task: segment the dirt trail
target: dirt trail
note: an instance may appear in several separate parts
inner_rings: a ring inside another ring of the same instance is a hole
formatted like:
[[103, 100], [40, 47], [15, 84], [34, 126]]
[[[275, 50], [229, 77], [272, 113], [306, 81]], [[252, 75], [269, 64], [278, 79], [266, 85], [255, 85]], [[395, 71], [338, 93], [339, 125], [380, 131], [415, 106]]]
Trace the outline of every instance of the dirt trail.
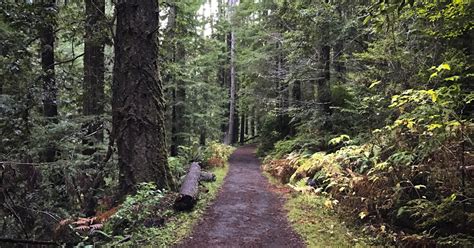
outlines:
[[294, 233], [287, 222], [285, 213], [282, 208], [283, 200], [278, 194], [272, 191], [272, 187], [261, 173], [259, 160], [254, 155], [255, 148], [251, 146], [245, 146], [236, 150], [230, 158], [230, 169], [220, 192], [215, 201], [204, 215], [202, 220], [195, 228], [194, 232], [184, 242], [177, 246], [185, 248], [192, 247], [206, 248], [223, 247], [227, 248], [232, 247], [305, 247], [298, 235]]

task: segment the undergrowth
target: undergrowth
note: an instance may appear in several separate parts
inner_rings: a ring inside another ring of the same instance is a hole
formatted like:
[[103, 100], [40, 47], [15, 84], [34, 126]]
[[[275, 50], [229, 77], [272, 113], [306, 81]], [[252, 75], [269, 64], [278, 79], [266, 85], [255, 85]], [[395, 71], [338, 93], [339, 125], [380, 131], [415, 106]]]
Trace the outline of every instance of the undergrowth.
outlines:
[[[361, 238], [359, 234], [346, 225], [338, 216], [334, 210], [332, 201], [328, 197], [306, 193], [292, 192], [285, 200], [284, 208], [287, 212], [288, 219], [292, 227], [302, 238], [305, 243], [309, 248], [324, 247], [366, 247], [365, 238]], [[270, 183], [278, 187], [282, 187], [280, 180], [265, 171], [264, 173]]]
[[122, 242], [125, 237], [119, 237], [113, 242], [108, 243], [107, 246], [114, 247], [146, 246], [153, 247], [170, 247], [178, 243], [189, 235], [202, 216], [206, 209], [217, 195], [219, 189], [223, 182], [228, 170], [228, 165], [221, 167], [215, 167], [209, 171], [216, 175], [216, 181], [211, 183], [206, 183], [207, 193], [200, 193], [200, 198], [193, 210], [190, 212], [172, 212], [162, 227], [152, 227], [148, 228], [143, 226], [135, 230], [132, 237], [127, 242]]
[[325, 204], [328, 199], [322, 196], [317, 196], [306, 194], [294, 194], [286, 201], [285, 208], [288, 212], [288, 216], [289, 220], [296, 232], [302, 236], [305, 242], [310, 248], [317, 247], [368, 247], [360, 238], [359, 239], [357, 234], [350, 230], [337, 216], [332, 209], [328, 208]]
[[[440, 77], [440, 74], [450, 75], [451, 67], [446, 63], [432, 69], [431, 81], [438, 76], [440, 81], [448, 82], [434, 89], [408, 89], [391, 96], [391, 101], [386, 101], [387, 110], [393, 113], [382, 122], [369, 122], [365, 130], [345, 130], [349, 133], [321, 128], [312, 129], [308, 126], [301, 128], [296, 136], [275, 142], [264, 160], [263, 169], [283, 183], [288, 183], [319, 195], [327, 195], [331, 200], [329, 206], [335, 208], [339, 213], [383, 244], [397, 245], [405, 247], [474, 247], [474, 209], [473, 168], [474, 156], [472, 152], [473, 146], [474, 123], [472, 117], [463, 111], [474, 99], [473, 93], [464, 91], [459, 83], [452, 77]], [[363, 118], [356, 108], [366, 106], [375, 106], [369, 100], [363, 100], [350, 108], [335, 110], [335, 113], [349, 120]], [[315, 143], [320, 144], [326, 139], [326, 145], [313, 146]], [[319, 135], [326, 138], [310, 139]]]

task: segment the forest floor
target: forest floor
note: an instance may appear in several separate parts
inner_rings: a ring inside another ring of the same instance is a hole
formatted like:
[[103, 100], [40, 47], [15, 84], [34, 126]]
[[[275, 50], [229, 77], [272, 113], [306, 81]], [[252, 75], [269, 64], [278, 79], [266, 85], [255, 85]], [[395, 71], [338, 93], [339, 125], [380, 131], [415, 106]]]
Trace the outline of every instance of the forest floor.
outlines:
[[195, 228], [191, 235], [176, 247], [227, 247], [305, 247], [303, 241], [292, 229], [287, 220], [287, 214], [283, 207], [285, 200], [284, 196], [275, 186], [271, 185], [261, 171], [260, 162], [255, 155], [255, 147], [248, 145], [238, 149], [229, 157], [230, 169], [220, 192], [215, 201], [209, 208]]

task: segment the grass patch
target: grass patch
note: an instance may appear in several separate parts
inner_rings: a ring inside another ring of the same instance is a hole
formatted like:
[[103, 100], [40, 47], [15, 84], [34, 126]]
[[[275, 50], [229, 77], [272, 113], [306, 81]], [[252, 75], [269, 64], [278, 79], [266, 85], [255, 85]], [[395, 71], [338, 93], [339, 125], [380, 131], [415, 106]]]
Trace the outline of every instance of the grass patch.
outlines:
[[366, 247], [368, 246], [346, 227], [345, 223], [340, 220], [334, 212], [333, 210], [325, 206], [327, 199], [326, 197], [307, 194], [295, 193], [285, 202], [285, 208], [288, 212], [288, 218], [292, 226], [297, 233], [301, 235], [308, 247]]

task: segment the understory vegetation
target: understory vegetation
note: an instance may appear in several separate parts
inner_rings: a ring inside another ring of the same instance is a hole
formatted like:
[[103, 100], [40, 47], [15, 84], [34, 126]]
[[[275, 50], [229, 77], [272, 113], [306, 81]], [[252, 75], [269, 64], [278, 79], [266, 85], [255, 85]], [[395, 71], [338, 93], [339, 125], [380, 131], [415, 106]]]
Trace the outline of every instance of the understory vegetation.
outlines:
[[332, 210], [332, 208], [327, 207], [326, 198], [307, 194], [297, 194], [290, 197], [285, 205], [285, 208], [288, 212], [288, 218], [297, 233], [299, 233], [304, 239], [309, 248], [316, 247], [367, 247], [367, 244], [360, 238], [361, 234], [352, 232], [337, 216]]
[[[263, 169], [284, 183], [288, 183], [297, 187], [307, 187], [306, 192], [330, 197], [328, 208], [335, 208], [345, 217], [362, 226], [366, 232], [379, 238], [380, 244], [392, 243], [404, 246], [421, 246], [468, 247], [474, 243], [474, 214], [473, 201], [474, 193], [472, 179], [469, 170], [474, 161], [472, 150], [472, 137], [474, 125], [471, 118], [461, 113], [472, 100], [472, 92], [463, 92], [460, 84], [451, 84], [434, 89], [409, 89], [393, 95], [382, 108], [373, 111], [386, 111], [384, 123], [368, 122], [365, 128], [371, 132], [350, 132], [326, 134], [326, 141], [321, 136], [321, 132], [300, 132], [297, 136], [277, 142], [265, 158]], [[371, 97], [365, 98], [356, 105], [347, 106], [339, 111], [345, 112], [346, 123], [355, 118], [360, 118], [358, 109], [373, 98], [380, 99], [374, 90]], [[435, 73], [451, 70], [447, 63], [431, 69]], [[330, 120], [336, 125], [336, 120]]]
[[194, 148], [180, 147], [184, 151], [181, 156], [169, 158], [170, 164], [174, 171], [173, 176], [179, 186], [189, 166], [189, 161], [199, 161], [202, 167], [215, 175], [215, 181], [200, 184], [199, 200], [191, 212], [181, 212], [174, 209], [173, 205], [179, 194], [174, 191], [160, 189], [153, 183], [140, 183], [136, 193], [128, 196], [119, 206], [100, 206], [101, 208], [95, 216], [85, 217], [70, 216], [60, 221], [54, 228], [55, 235], [70, 243], [79, 245], [86, 245], [90, 244], [115, 247], [124, 247], [148, 245], [163, 247], [169, 247], [176, 244], [189, 234], [207, 207], [216, 196], [219, 189], [228, 170], [228, 158], [233, 151], [232, 147], [216, 143], [212, 143], [205, 149], [198, 146]]
[[[382, 5], [372, 4], [368, 15], [358, 15], [344, 23], [327, 24], [341, 29], [329, 28], [339, 38], [352, 32], [354, 39], [365, 43], [361, 47], [350, 43], [344, 43], [344, 51], [333, 50], [333, 56], [343, 52], [344, 69], [343, 78], [339, 77], [336, 56], [331, 64], [328, 108], [321, 107], [317, 102], [305, 102], [281, 109], [282, 113], [268, 113], [262, 126], [259, 153], [264, 159], [263, 169], [279, 180], [311, 195], [316, 201], [321, 196], [328, 197], [327, 208], [334, 209], [349, 223], [357, 224], [368, 235], [377, 238], [373, 244], [409, 247], [471, 247], [474, 243], [474, 190], [472, 169], [474, 164], [473, 137], [472, 45], [463, 42], [472, 39], [472, 19], [472, 5], [466, 1], [414, 1], [410, 5], [404, 1], [383, 1]], [[296, 34], [304, 29], [302, 20], [285, 33], [285, 39], [291, 46]], [[290, 3], [285, 10], [288, 16], [294, 10], [319, 11], [318, 7], [304, 7]], [[287, 115], [294, 130], [276, 129], [283, 115]], [[293, 83], [292, 73], [302, 73], [291, 64], [285, 79]], [[319, 7], [337, 13], [339, 4]], [[287, 56], [289, 62], [295, 52], [292, 47]], [[308, 219], [312, 219], [311, 209], [306, 215]], [[301, 223], [303, 229], [309, 224]], [[365, 35], [371, 38], [359, 38]]]

